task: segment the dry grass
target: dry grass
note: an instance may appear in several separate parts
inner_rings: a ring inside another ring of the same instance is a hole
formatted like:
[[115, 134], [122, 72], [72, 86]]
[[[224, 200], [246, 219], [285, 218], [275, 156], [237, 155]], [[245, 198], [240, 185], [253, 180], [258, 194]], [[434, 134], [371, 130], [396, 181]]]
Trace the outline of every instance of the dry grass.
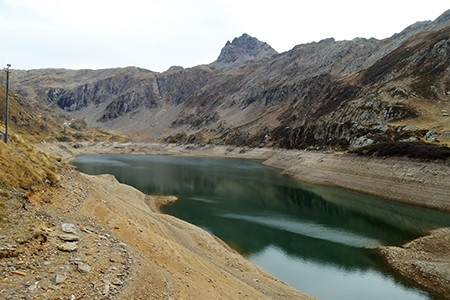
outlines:
[[[27, 99], [19, 95], [15, 92], [11, 90], [9, 100], [9, 131], [21, 136], [27, 141], [34, 143], [35, 142], [46, 141], [50, 142], [59, 141], [65, 142], [86, 141], [97, 141], [106, 142], [111, 141], [124, 142], [129, 140], [129, 138], [98, 128], [94, 128], [86, 124], [84, 120], [79, 119], [75, 119], [66, 115], [54, 113], [47, 109], [40, 108], [38, 109]], [[6, 114], [5, 93], [5, 87], [0, 84], [0, 124], [4, 124], [4, 118]]]
[[444, 110], [448, 112], [450, 111], [450, 101], [434, 101], [420, 98], [408, 100], [407, 104], [420, 114], [418, 117], [411, 119], [403, 120], [395, 122], [388, 123], [394, 127], [409, 125], [413, 125], [417, 126], [421, 130], [434, 130], [442, 135], [438, 139], [440, 145], [450, 146], [450, 135], [441, 133], [445, 131], [446, 132], [450, 131], [450, 117], [444, 117], [442, 111]]
[[[65, 141], [69, 142], [86, 141], [108, 142], [110, 141], [123, 142], [128, 140], [128, 138], [97, 128], [90, 127], [82, 120], [78, 120], [65, 115], [52, 113], [48, 110], [37, 109], [26, 99], [18, 95], [14, 91], [10, 91], [9, 104], [9, 129], [10, 143], [6, 144], [1, 140], [0, 145], [0, 189], [7, 189], [17, 188], [25, 190], [34, 190], [48, 183], [55, 184], [58, 180], [56, 160], [48, 155], [38, 151], [31, 143], [46, 141]], [[4, 119], [5, 113], [5, 87], [0, 85], [0, 129], [5, 131]]]
[[39, 189], [47, 183], [54, 184], [59, 180], [59, 176], [56, 174], [57, 170], [57, 159], [51, 157], [48, 154], [37, 151], [35, 147], [17, 135], [14, 134], [10, 135], [10, 142], [7, 144], [0, 140], [0, 187], [7, 189], [17, 188], [25, 190], [32, 190]]

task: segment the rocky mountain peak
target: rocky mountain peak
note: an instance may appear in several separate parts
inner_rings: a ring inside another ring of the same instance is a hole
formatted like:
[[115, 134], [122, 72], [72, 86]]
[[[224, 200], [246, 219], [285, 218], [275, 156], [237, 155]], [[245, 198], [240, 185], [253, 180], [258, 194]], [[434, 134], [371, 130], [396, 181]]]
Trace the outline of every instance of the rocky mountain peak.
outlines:
[[437, 23], [444, 23], [450, 21], [450, 9], [448, 10], [438, 17], [434, 22]]
[[278, 53], [271, 46], [264, 42], [259, 41], [257, 38], [252, 37], [245, 33], [241, 37], [234, 38], [232, 42], [227, 41], [226, 45], [222, 48], [221, 52], [217, 60], [211, 64], [213, 67], [218, 68], [231, 67], [240, 65], [245, 62], [251, 60], [260, 60], [264, 58], [268, 58]]
[[256, 38], [252, 37], [245, 33], [240, 37], [237, 37], [233, 39], [232, 43], [231, 44], [228, 40], [227, 45], [232, 45], [236, 47], [238, 47], [249, 50], [253, 50], [257, 48], [258, 44], [263, 44], [268, 45], [265, 43], [261, 42]]

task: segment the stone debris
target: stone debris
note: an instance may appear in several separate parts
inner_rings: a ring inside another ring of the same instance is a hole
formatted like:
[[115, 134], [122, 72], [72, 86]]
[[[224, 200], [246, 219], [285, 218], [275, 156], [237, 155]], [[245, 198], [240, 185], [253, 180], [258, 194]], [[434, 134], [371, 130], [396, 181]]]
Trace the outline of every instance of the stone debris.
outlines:
[[122, 259], [120, 253], [116, 252], [112, 253], [111, 252], [109, 259], [109, 261], [114, 263], [115, 262], [121, 262]]
[[441, 135], [434, 130], [430, 130], [424, 135], [425, 139], [431, 142], [435, 142]]
[[419, 269], [424, 273], [428, 273], [434, 276], [439, 277], [445, 278], [446, 280], [450, 282], [450, 263], [448, 262], [433, 262], [421, 261], [417, 261], [412, 263], [413, 265]]
[[68, 242], [65, 243], [60, 245], [59, 244], [57, 248], [62, 251], [66, 251], [69, 252], [77, 250], [78, 246], [76, 243]]
[[66, 276], [59, 274], [58, 274], [54, 276], [51, 281], [52, 283], [57, 285], [62, 283], [65, 282], [66, 278]]
[[[121, 293], [126, 287], [133, 274], [135, 259], [129, 250], [129, 246], [121, 241], [108, 229], [101, 225], [96, 221], [86, 217], [70, 215], [69, 221], [65, 219], [65, 214], [71, 211], [63, 213], [56, 207], [53, 211], [49, 209], [36, 210], [32, 205], [27, 205], [27, 210], [20, 210], [16, 216], [11, 216], [24, 221], [15, 232], [1, 232], [0, 243], [0, 299], [10, 300], [17, 299], [123, 299]], [[67, 191], [75, 206], [82, 201], [78, 198], [88, 194], [75, 185]]]
[[19, 270], [15, 270], [11, 272], [14, 274], [24, 276], [28, 275], [28, 273], [24, 271]]
[[374, 140], [371, 139], [366, 136], [362, 136], [350, 141], [350, 145], [354, 148], [359, 148], [364, 147], [370, 145], [374, 143]]
[[64, 241], [68, 242], [79, 241], [80, 239], [81, 238], [77, 235], [73, 234], [62, 234], [57, 236], [59, 237], [59, 238]]
[[61, 225], [63, 231], [67, 233], [71, 233], [75, 234], [77, 233], [75, 229], [75, 225], [70, 223], [64, 223], [63, 225], [62, 223], [62, 227]]
[[112, 283], [114, 285], [119, 286], [123, 285], [123, 283], [119, 278], [115, 278]]
[[441, 228], [432, 231], [427, 235], [412, 241], [400, 247], [388, 246], [380, 246], [379, 250], [387, 262], [391, 267], [402, 275], [411, 279], [420, 285], [432, 289], [440, 294], [443, 299], [450, 299], [450, 260], [448, 246], [450, 243], [450, 228]]
[[105, 279], [104, 284], [105, 282], [102, 294], [104, 295], [108, 295], [109, 293], [110, 287], [110, 283], [107, 279], [106, 281]]
[[82, 263], [80, 264], [78, 264], [78, 271], [82, 272], [83, 273], [89, 273], [91, 271], [91, 267], [89, 265]]

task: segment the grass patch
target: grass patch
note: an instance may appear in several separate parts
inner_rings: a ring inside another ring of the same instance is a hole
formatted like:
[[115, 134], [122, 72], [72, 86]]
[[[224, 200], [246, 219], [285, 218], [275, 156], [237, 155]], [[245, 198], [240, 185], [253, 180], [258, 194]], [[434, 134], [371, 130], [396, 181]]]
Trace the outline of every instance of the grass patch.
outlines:
[[0, 185], [7, 189], [18, 188], [26, 190], [32, 190], [39, 189], [47, 183], [55, 184], [60, 178], [56, 173], [58, 168], [57, 165], [57, 160], [53, 158], [48, 154], [37, 151], [35, 147], [19, 136], [14, 134], [10, 136], [10, 142], [7, 144], [0, 140]]

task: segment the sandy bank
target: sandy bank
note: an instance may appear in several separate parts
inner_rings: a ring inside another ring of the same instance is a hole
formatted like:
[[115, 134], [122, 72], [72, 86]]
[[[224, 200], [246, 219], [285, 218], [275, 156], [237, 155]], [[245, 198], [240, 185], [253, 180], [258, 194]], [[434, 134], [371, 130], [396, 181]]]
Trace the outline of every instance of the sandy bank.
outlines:
[[[68, 167], [63, 167], [61, 171], [61, 181], [59, 187], [31, 196], [30, 201], [35, 205], [36, 215], [43, 210], [49, 223], [37, 227], [47, 228], [56, 234], [62, 223], [72, 223], [77, 228], [82, 228], [82, 241], [74, 254], [62, 252], [58, 254], [59, 260], [52, 262], [52, 270], [64, 269], [64, 278], [70, 278], [70, 282], [64, 282], [56, 286], [49, 281], [51, 295], [49, 299], [70, 299], [72, 295], [86, 299], [99, 299], [106, 295], [111, 299], [316, 299], [286, 285], [257, 267], [216, 237], [193, 225], [168, 215], [161, 214], [157, 207], [162, 203], [174, 201], [174, 197], [162, 197], [146, 195], [131, 187], [120, 183], [111, 175], [91, 176], [80, 173]], [[41, 144], [47, 147], [37, 147], [52, 155], [62, 157], [64, 161], [72, 159], [73, 154], [89, 152], [83, 148], [73, 148], [73, 145], [55, 145]], [[82, 274], [76, 269], [79, 263], [92, 267], [88, 274]], [[113, 146], [110, 153], [114, 153], [120, 149]], [[120, 270], [126, 267], [126, 277]], [[43, 271], [41, 277], [48, 277], [44, 269]], [[11, 283], [21, 286], [19, 281]], [[126, 265], [120, 265], [125, 261]]]
[[[254, 149], [218, 146], [178, 146], [170, 144], [157, 144], [131, 143], [127, 144], [81, 143], [69, 143], [65, 144], [42, 144], [36, 145], [40, 150], [69, 161], [79, 155], [107, 153], [126, 154], [147, 154], [214, 157], [232, 157], [264, 160], [264, 164], [279, 168], [287, 175], [306, 182], [345, 188], [405, 203], [450, 212], [450, 181], [447, 177], [450, 173], [450, 165], [440, 162], [424, 162], [398, 158], [375, 159], [330, 152], [292, 151], [276, 149]], [[448, 289], [443, 289], [441, 285], [450, 286], [450, 279], [448, 275], [450, 255], [448, 251], [450, 244], [450, 231], [444, 230], [425, 238], [428, 243], [412, 242], [401, 247], [382, 247], [380, 250], [390, 265], [401, 274], [427, 289], [449, 298]], [[156, 206], [151, 213], [159, 224], [170, 224], [171, 230], [164, 229], [161, 233], [165, 238], [190, 249], [192, 244], [187, 245], [185, 240], [180, 240], [181, 236], [191, 232], [195, 235], [195, 244], [203, 246], [210, 238], [203, 233], [197, 236], [197, 228], [169, 216], [155, 214]], [[216, 265], [210, 266], [211, 261], [207, 262], [197, 259], [188, 266], [189, 270], [202, 270], [206, 265], [208, 270], [218, 268], [223, 270], [224, 266], [236, 266], [230, 260], [219, 257]], [[201, 250], [202, 256], [210, 257], [212, 251], [233, 251], [219, 241], [213, 239], [219, 248], [214, 247]], [[168, 261], [172, 255], [164, 257], [152, 256], [152, 262]], [[124, 220], [135, 219], [134, 214], [138, 216], [143, 213], [137, 211], [129, 214]], [[239, 264], [247, 264], [249, 269], [260, 271], [243, 259]], [[244, 278], [245, 284], [255, 287], [253, 283], [248, 276]], [[120, 237], [132, 244], [129, 239], [132, 231]], [[145, 245], [145, 250], [160, 244], [154, 242]], [[91, 203], [85, 205], [87, 214], [95, 205]], [[183, 269], [182, 264], [176, 263], [177, 272]], [[197, 277], [194, 282], [203, 282], [206, 278]], [[283, 297], [289, 298], [293, 292], [289, 290]], [[179, 292], [191, 294], [192, 290], [183, 290]], [[171, 250], [172, 254], [177, 255], [181, 250], [175, 251]], [[173, 246], [162, 246], [166, 249], [174, 249]], [[221, 277], [220, 282], [226, 280], [229, 276]], [[240, 278], [238, 272], [232, 278]], [[145, 224], [149, 225], [149, 221], [141, 221]], [[249, 277], [255, 277], [258, 273], [254, 273]], [[175, 284], [182, 286], [184, 281]], [[111, 222], [105, 219], [104, 223], [108, 224]], [[226, 254], [232, 257], [238, 254]], [[106, 186], [105, 191], [112, 190]], [[123, 215], [123, 211], [115, 214]], [[228, 283], [232, 286], [238, 283]], [[189, 240], [194, 239], [190, 234]], [[191, 288], [196, 284], [190, 283]], [[161, 241], [162, 245], [168, 242]], [[187, 252], [182, 256], [191, 254]], [[121, 200], [125, 203], [129, 200]], [[144, 235], [150, 235], [151, 231]]]
[[82, 215], [96, 219], [109, 228], [124, 242], [132, 247], [140, 263], [134, 265], [134, 275], [127, 290], [122, 293], [122, 299], [289, 299], [314, 299], [275, 279], [249, 262], [242, 256], [215, 237], [195, 226], [168, 215], [160, 214], [156, 208], [159, 202], [174, 201], [169, 197], [153, 197], [145, 195], [131, 187], [119, 183], [111, 176], [91, 176], [79, 174], [90, 188], [89, 195], [78, 210]]

